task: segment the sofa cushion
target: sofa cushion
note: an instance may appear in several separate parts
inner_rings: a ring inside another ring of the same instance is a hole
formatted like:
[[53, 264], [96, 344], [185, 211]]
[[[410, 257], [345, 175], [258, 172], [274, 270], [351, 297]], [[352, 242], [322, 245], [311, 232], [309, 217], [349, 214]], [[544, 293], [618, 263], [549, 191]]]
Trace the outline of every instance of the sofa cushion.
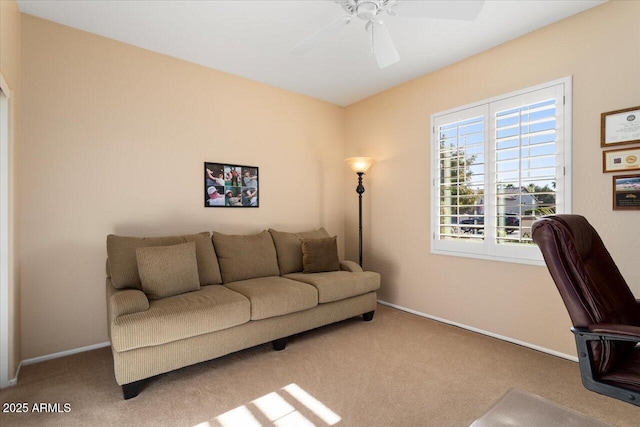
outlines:
[[201, 285], [222, 283], [220, 272], [215, 252], [207, 231], [198, 234], [179, 236], [174, 236], [143, 238], [112, 235], [107, 235], [107, 248], [109, 272], [113, 286], [118, 289], [129, 288], [142, 289], [137, 265], [136, 248], [145, 247], [174, 245], [193, 241], [196, 245], [196, 254], [199, 279]]
[[141, 281], [142, 290], [151, 301], [200, 289], [198, 274], [195, 241], [181, 244], [168, 246], [144, 247], [136, 249], [138, 269]]
[[314, 287], [304, 283], [276, 276], [272, 276], [241, 281], [223, 285], [228, 288], [243, 295], [249, 299], [251, 303], [251, 320], [258, 320], [287, 314], [304, 310], [315, 307], [318, 303], [318, 292]]
[[271, 229], [268, 230], [271, 234], [277, 251], [277, 259], [281, 275], [303, 271], [303, 258], [301, 246], [303, 239], [317, 239], [330, 237], [328, 233], [323, 227], [319, 229], [311, 231], [295, 233], [289, 232], [282, 232]]
[[302, 240], [303, 268], [303, 273], [316, 273], [334, 271], [340, 270], [340, 262], [338, 257], [337, 242], [336, 236], [319, 239], [306, 239]]
[[111, 337], [112, 345], [115, 351], [120, 352], [145, 347], [154, 346], [233, 327], [248, 322], [250, 317], [250, 304], [247, 298], [222, 286], [203, 286], [200, 290], [170, 297], [159, 300], [150, 301], [148, 310], [120, 316], [112, 320]]
[[223, 281], [225, 283], [268, 276], [278, 276], [279, 272], [276, 253], [272, 237], [267, 231], [252, 235], [229, 235], [217, 232], [212, 232], [212, 239], [218, 258]]
[[380, 274], [373, 272], [361, 272], [336, 271], [310, 274], [302, 273], [295, 273], [284, 276], [290, 279], [307, 283], [315, 287], [318, 292], [319, 303], [326, 303], [344, 299], [374, 291], [380, 288]]

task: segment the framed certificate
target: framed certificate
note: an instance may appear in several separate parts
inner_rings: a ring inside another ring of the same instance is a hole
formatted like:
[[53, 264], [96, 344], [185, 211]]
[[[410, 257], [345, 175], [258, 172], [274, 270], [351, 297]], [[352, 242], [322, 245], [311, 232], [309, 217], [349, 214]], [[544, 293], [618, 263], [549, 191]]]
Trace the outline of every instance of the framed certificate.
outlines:
[[603, 173], [610, 172], [629, 171], [640, 170], [640, 148], [632, 148], [628, 149], [622, 149], [603, 151]]
[[603, 113], [601, 115], [601, 147], [605, 147], [614, 145], [640, 143], [640, 106], [630, 108]]

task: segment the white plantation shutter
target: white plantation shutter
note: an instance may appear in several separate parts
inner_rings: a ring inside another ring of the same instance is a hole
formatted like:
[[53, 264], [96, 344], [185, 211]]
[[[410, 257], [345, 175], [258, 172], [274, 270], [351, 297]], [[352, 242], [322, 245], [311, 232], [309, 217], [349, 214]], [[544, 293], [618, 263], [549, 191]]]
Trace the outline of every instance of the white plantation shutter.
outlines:
[[[440, 186], [440, 202], [441, 222], [440, 234], [442, 238], [459, 238], [462, 233], [460, 220], [465, 217], [478, 218], [482, 216], [483, 208], [482, 195], [484, 191], [484, 185], [485, 175], [484, 171], [485, 119], [482, 115], [470, 119], [444, 125], [439, 127], [440, 143], [439, 151], [441, 175]], [[477, 225], [466, 224], [464, 228], [471, 228], [477, 231], [481, 227]], [[475, 237], [482, 240], [483, 236], [480, 232]]]
[[[495, 125], [495, 180], [497, 243], [517, 242], [533, 244], [530, 234], [530, 223], [522, 222], [523, 217], [544, 213], [555, 213], [555, 206], [556, 165], [557, 139], [556, 124], [556, 95], [551, 90], [550, 98], [492, 112]], [[510, 217], [516, 216], [521, 219], [518, 226], [514, 225], [513, 221], [509, 222]], [[509, 104], [527, 99], [508, 99]], [[535, 93], [535, 98], [544, 98], [543, 93]], [[501, 103], [497, 103], [493, 108], [499, 108]], [[526, 95], [517, 98], [526, 98], [531, 97]]]
[[568, 213], [570, 209], [570, 177], [565, 174], [570, 153], [570, 108], [565, 101], [571, 94], [571, 80], [568, 78], [432, 116], [433, 132], [433, 236], [432, 252], [526, 262], [541, 261], [541, 256], [531, 237], [531, 224], [539, 216], [554, 213]]
[[443, 247], [454, 248], [464, 246], [466, 251], [473, 253], [482, 253], [483, 248], [476, 243], [484, 241], [483, 227], [484, 195], [486, 177], [485, 162], [485, 150], [488, 132], [487, 119], [488, 109], [484, 106], [477, 108], [471, 108], [448, 115], [434, 122], [434, 131], [437, 135], [436, 150], [438, 174], [435, 180], [436, 208], [438, 215], [438, 226], [435, 232]]

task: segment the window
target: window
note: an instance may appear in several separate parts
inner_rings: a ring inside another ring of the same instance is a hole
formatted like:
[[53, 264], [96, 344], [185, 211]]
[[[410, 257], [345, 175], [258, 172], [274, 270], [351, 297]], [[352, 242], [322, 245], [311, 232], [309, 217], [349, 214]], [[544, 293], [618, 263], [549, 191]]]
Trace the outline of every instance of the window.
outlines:
[[571, 209], [570, 147], [571, 137], [571, 77], [432, 115], [432, 252], [436, 253], [526, 263], [542, 263], [542, 257], [531, 237], [531, 223], [540, 216], [555, 213], [569, 213]]

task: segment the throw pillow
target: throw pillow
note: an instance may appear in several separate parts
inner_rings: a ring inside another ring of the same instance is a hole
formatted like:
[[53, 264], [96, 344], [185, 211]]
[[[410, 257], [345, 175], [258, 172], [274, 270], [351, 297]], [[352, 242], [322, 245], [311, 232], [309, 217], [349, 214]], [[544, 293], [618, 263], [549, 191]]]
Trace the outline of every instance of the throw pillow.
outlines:
[[332, 271], [336, 271], [340, 269], [340, 265], [337, 247], [337, 236], [332, 237], [317, 239], [304, 239], [302, 242], [303, 264], [303, 273], [315, 273]]
[[108, 273], [111, 278], [112, 285], [116, 288], [121, 289], [130, 288], [141, 289], [140, 277], [137, 266], [136, 249], [142, 247], [169, 246], [193, 241], [196, 245], [196, 253], [199, 277], [202, 285], [222, 283], [222, 280], [215, 252], [208, 231], [197, 234], [178, 236], [148, 237], [132, 237], [112, 235], [107, 236]]
[[275, 245], [277, 253], [277, 259], [281, 275], [303, 271], [302, 253], [301, 246], [302, 240], [307, 239], [317, 239], [330, 237], [329, 233], [323, 228], [316, 230], [295, 233], [289, 232], [281, 232], [273, 229], [269, 229]]
[[169, 246], [141, 247], [136, 249], [137, 264], [143, 291], [151, 301], [200, 289], [198, 273], [195, 242], [186, 243]]

